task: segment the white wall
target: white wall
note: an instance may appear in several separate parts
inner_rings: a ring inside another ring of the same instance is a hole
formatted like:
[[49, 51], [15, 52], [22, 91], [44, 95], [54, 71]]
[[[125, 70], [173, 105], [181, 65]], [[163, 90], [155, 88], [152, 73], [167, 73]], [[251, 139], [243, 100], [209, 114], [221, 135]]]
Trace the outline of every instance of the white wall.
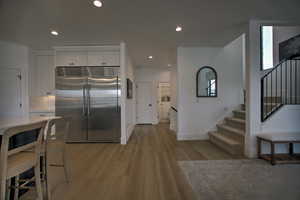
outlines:
[[[216, 124], [226, 116], [230, 114], [232, 110], [239, 106], [242, 101], [243, 75], [242, 77], [243, 55], [243, 38], [240, 37], [229, 44], [222, 48], [200, 47], [180, 47], [177, 52], [178, 58], [177, 62], [178, 66], [177, 72], [178, 88], [177, 102], [178, 106], [178, 130], [177, 137], [179, 140], [200, 139], [208, 139], [208, 131], [215, 129]], [[196, 98], [196, 73], [202, 66], [213, 66], [217, 72], [218, 78], [218, 98]]]
[[158, 86], [159, 82], [170, 82], [170, 77], [171, 73], [170, 72], [170, 68], [152, 68], [140, 67], [135, 69], [135, 75], [136, 83], [140, 81], [152, 82], [153, 86], [153, 90], [151, 91], [153, 98], [152, 97], [153, 113], [153, 117], [152, 115], [153, 122], [151, 123], [156, 124], [159, 122], [158, 115]]
[[[135, 69], [132, 63], [125, 43], [121, 43], [121, 54], [120, 59], [121, 67], [120, 71], [121, 73], [121, 108], [122, 106], [121, 113], [121, 144], [126, 144], [131, 136], [133, 131], [136, 124], [136, 100], [134, 95], [132, 99], [127, 99], [127, 85], [126, 81], [128, 77], [132, 82], [133, 80], [133, 86], [135, 86], [135, 82], [134, 71]], [[133, 94], [136, 94], [135, 93], [135, 87], [133, 87]]]
[[26, 115], [28, 112], [29, 105], [28, 90], [28, 68], [32, 61], [31, 58], [31, 50], [26, 46], [25, 46], [18, 44], [4, 41], [0, 41], [0, 67], [7, 68], [13, 68], [18, 69], [21, 71], [22, 77], [22, 89], [21, 87], [22, 93], [22, 105], [23, 105], [21, 114], [19, 115]]

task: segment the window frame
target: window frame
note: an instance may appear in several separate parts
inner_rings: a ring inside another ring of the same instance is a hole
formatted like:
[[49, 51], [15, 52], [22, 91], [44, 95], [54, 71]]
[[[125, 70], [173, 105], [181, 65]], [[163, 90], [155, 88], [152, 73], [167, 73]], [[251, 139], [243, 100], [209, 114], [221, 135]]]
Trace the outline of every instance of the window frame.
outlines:
[[[261, 71], [263, 71], [272, 70], [274, 67], [274, 26], [272, 25], [261, 25], [260, 28], [260, 67]], [[268, 26], [272, 27], [272, 32], [273, 36], [272, 37], [272, 48], [273, 66], [269, 68], [265, 69], [264, 67], [263, 52], [264, 54], [263, 47], [264, 49], [263, 42], [263, 27], [267, 27]]]

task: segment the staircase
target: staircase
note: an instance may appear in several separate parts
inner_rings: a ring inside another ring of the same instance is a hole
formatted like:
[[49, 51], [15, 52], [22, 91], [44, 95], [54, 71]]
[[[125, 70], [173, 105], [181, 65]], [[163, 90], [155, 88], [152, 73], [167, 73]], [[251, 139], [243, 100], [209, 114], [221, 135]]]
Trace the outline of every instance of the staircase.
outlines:
[[209, 137], [211, 142], [222, 149], [229, 153], [233, 155], [243, 155], [244, 150], [244, 146], [245, 124], [245, 105], [241, 105], [241, 108], [238, 110], [234, 110], [233, 113], [233, 117], [226, 117], [224, 121], [224, 123], [218, 124], [217, 125], [217, 131], [209, 132]]

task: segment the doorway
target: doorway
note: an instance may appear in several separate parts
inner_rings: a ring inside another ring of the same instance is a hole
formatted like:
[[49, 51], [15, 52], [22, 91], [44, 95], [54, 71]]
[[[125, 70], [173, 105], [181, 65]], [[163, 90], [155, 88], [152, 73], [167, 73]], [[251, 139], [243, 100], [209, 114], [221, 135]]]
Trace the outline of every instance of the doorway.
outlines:
[[158, 94], [159, 114], [159, 122], [162, 123], [169, 123], [170, 121], [170, 116], [171, 98], [170, 83], [166, 82], [160, 82], [159, 85], [158, 90]]
[[153, 98], [152, 100], [153, 94], [153, 83], [151, 82], [138, 82], [136, 83], [137, 91], [136, 89], [137, 100], [136, 105], [137, 103], [137, 124], [153, 124]]

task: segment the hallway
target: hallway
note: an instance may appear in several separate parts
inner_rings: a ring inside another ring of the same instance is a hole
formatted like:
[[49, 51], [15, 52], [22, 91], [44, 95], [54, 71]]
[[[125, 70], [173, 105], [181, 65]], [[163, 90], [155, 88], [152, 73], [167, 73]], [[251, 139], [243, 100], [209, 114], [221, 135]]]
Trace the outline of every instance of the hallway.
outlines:
[[[52, 184], [54, 185], [53, 199], [58, 200], [74, 200], [91, 199], [114, 200], [166, 200], [170, 199], [174, 200], [190, 200], [195, 199], [193, 192], [177, 163], [180, 160], [193, 160], [236, 159], [220, 150], [208, 141], [188, 141], [180, 142], [176, 141], [175, 135], [168, 130], [168, 124], [161, 124], [157, 125], [137, 125], [128, 145], [110, 144], [68, 144], [68, 157], [71, 175], [71, 180], [69, 184], [65, 183], [62, 169], [53, 169], [50, 175]], [[53, 158], [60, 157], [54, 154]]]

